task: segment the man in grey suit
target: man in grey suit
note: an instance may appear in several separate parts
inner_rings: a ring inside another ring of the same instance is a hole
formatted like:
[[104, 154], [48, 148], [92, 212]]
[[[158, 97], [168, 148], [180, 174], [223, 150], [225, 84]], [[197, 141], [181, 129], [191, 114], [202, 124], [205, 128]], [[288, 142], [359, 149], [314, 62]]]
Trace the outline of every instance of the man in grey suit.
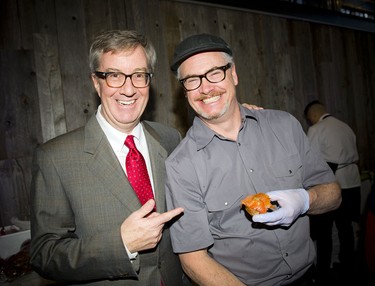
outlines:
[[[93, 83], [101, 101], [96, 114], [92, 116], [84, 127], [53, 139], [36, 149], [33, 167], [31, 229], [32, 240], [30, 254], [30, 263], [37, 272], [46, 278], [68, 284], [174, 286], [184, 284], [183, 274], [178, 258], [172, 251], [169, 233], [169, 226], [175, 218], [183, 212], [182, 207], [165, 212], [165, 159], [181, 140], [180, 133], [174, 129], [155, 122], [139, 121], [149, 100], [149, 88], [156, 59], [155, 50], [145, 37], [133, 31], [110, 31], [98, 36], [92, 44], [89, 57]], [[155, 200], [149, 200], [142, 206], [126, 176], [125, 159], [129, 149], [124, 145], [125, 139], [129, 134], [134, 136], [136, 146], [144, 156], [150, 178]]]

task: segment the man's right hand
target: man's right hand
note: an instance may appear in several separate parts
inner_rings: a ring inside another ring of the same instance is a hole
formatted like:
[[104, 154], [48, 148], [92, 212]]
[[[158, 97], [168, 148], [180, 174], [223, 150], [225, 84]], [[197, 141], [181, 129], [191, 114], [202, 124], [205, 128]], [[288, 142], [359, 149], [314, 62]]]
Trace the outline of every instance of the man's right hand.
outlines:
[[124, 244], [131, 253], [154, 248], [157, 245], [161, 238], [164, 224], [180, 214], [184, 211], [183, 208], [177, 208], [164, 213], [151, 212], [154, 208], [155, 204], [155, 200], [149, 200], [138, 210], [132, 213], [121, 225], [121, 236]]

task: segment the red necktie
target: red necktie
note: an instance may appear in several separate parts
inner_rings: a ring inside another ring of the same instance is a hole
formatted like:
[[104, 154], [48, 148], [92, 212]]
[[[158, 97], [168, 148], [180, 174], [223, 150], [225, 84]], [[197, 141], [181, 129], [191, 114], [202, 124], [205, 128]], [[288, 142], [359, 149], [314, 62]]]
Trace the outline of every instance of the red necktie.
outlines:
[[137, 149], [133, 139], [134, 135], [128, 135], [126, 139], [124, 144], [130, 149], [126, 158], [126, 167], [128, 179], [139, 199], [142, 205], [150, 199], [154, 198], [149, 176], [147, 170], [146, 166], [145, 161], [142, 155]]

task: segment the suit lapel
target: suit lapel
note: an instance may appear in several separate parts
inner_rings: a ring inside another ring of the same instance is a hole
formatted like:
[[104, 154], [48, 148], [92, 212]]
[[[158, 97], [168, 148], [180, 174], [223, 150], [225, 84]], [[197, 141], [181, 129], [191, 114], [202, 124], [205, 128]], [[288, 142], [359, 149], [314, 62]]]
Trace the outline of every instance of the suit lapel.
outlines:
[[85, 127], [85, 144], [84, 151], [87, 153], [92, 155], [88, 162], [88, 167], [95, 177], [99, 178], [103, 185], [105, 190], [107, 190], [113, 194], [117, 199], [123, 203], [125, 208], [132, 212], [142, 207], [137, 197], [129, 183], [118, 160], [111, 147], [95, 116], [92, 116]]
[[165, 201], [165, 182], [166, 176], [165, 165], [165, 161], [168, 155], [167, 151], [161, 146], [159, 136], [152, 127], [150, 127], [146, 122], [142, 122], [144, 129], [148, 147], [150, 157], [154, 187], [155, 196], [157, 211], [161, 213], [166, 210]]

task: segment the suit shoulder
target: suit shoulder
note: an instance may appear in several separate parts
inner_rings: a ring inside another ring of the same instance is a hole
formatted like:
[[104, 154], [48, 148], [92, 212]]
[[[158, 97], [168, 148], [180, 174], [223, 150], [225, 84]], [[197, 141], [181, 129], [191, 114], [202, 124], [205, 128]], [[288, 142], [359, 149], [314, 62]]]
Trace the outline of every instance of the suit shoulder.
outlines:
[[145, 121], [147, 120], [143, 121], [143, 125], [147, 128], [147, 125], [154, 129], [155, 131], [159, 133], [169, 135], [167, 134], [172, 134], [179, 133], [178, 130], [172, 127], [162, 124], [158, 122], [150, 121]]
[[63, 134], [57, 136], [40, 145], [40, 149], [41, 148], [45, 150], [52, 150], [57, 148], [59, 149], [65, 146], [67, 147], [74, 143], [75, 145], [79, 142], [83, 142], [84, 134], [84, 127], [81, 127]]
[[178, 144], [181, 141], [182, 137], [180, 133], [177, 129], [174, 128], [157, 122], [149, 121], [142, 121], [143, 125], [146, 130], [167, 150], [168, 154], [170, 154]]

